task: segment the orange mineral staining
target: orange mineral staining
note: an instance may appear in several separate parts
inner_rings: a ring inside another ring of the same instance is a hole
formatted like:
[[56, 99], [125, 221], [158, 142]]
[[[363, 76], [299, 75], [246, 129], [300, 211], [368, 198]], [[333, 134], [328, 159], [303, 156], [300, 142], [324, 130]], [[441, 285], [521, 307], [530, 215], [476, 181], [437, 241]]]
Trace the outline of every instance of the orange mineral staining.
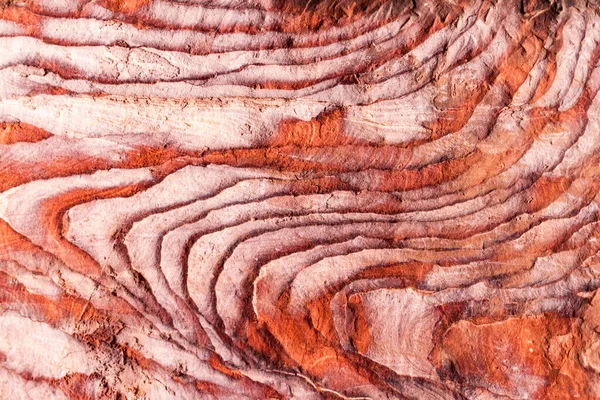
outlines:
[[0, 399], [374, 399], [600, 399], [600, 311], [600, 200], [600, 16], [593, 2], [578, 1], [228, 0], [107, 0], [81, 1], [0, 0], [0, 347]]

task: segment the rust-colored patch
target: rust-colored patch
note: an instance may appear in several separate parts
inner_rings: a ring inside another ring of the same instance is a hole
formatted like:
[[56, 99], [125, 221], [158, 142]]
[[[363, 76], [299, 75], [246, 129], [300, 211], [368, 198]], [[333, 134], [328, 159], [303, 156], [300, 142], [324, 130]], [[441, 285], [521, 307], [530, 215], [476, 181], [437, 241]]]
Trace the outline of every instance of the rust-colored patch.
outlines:
[[26, 34], [33, 36], [38, 35], [42, 18], [25, 7], [17, 6], [17, 2], [12, 0], [3, 0], [0, 4], [0, 19], [17, 23], [24, 27]]
[[343, 110], [339, 108], [321, 113], [316, 117], [308, 121], [294, 120], [283, 121], [279, 127], [279, 131], [268, 143], [268, 147], [299, 146], [307, 147], [326, 146], [330, 146], [359, 143], [359, 140], [344, 135], [343, 130]]
[[[314, 1], [292, 0], [275, 0], [271, 8], [283, 13], [281, 29], [287, 32], [296, 31], [315, 31], [329, 29], [335, 26], [344, 26], [362, 18], [368, 18], [374, 14], [384, 15], [390, 18], [397, 17], [400, 13], [409, 11], [412, 7], [412, 3], [408, 1], [368, 0], [318, 0]], [[381, 22], [388, 20], [382, 18]]]
[[480, 325], [462, 321], [452, 326], [443, 336], [443, 368], [449, 379], [455, 379], [465, 384], [487, 388], [500, 395], [527, 395], [532, 398], [542, 398], [552, 379], [552, 368], [546, 358], [547, 353], [546, 344], [552, 336], [568, 334], [571, 328], [571, 319], [549, 314], [544, 315], [507, 319], [500, 322]]
[[[90, 388], [99, 380], [99, 376], [89, 375], [78, 373], [71, 373], [60, 379], [52, 380], [53, 384], [69, 397], [70, 400], [86, 400], [90, 398]], [[105, 386], [103, 389], [102, 395], [106, 398], [115, 397], [117, 396], [116, 392]]]
[[542, 41], [535, 36], [529, 34], [529, 29], [524, 32], [524, 39], [511, 53], [506, 56], [497, 73], [496, 80], [506, 85], [511, 96], [515, 93], [525, 80], [533, 67], [542, 49], [543, 45]]
[[[290, 358], [300, 365], [301, 370], [317, 379], [322, 384], [329, 388], [351, 395], [365, 395], [360, 385], [372, 385], [385, 386], [373, 372], [355, 364], [343, 354], [339, 348], [324, 337], [308, 323], [307, 318], [289, 315], [286, 311], [290, 293], [286, 292], [279, 298], [278, 307], [280, 311], [273, 315], [262, 315], [259, 322], [265, 324]], [[347, 382], [354, 382], [356, 386], [348, 389]]]
[[4, 144], [6, 145], [21, 142], [37, 142], [48, 138], [52, 136], [49, 132], [31, 125], [20, 122], [18, 123], [0, 123], [0, 144]]
[[53, 177], [61, 177], [92, 172], [99, 170], [106, 170], [112, 168], [136, 168], [162, 166], [153, 170], [158, 178], [174, 168], [179, 168], [187, 164], [197, 164], [203, 161], [193, 155], [170, 147], [162, 148], [155, 148], [147, 146], [140, 147], [125, 153], [123, 161], [111, 161], [98, 157], [86, 157], [83, 153], [76, 156], [70, 156], [66, 155], [53, 158], [52, 162], [37, 159], [30, 162], [23, 162], [19, 161], [5, 162], [4, 167], [0, 169], [0, 192], [37, 179], [45, 179]]
[[254, 321], [249, 321], [245, 320], [245, 340], [248, 342], [244, 345], [256, 352], [262, 358], [268, 360], [275, 365], [285, 368], [297, 368], [298, 364], [288, 357], [279, 344], [270, 334], [269, 332], [263, 329]]
[[364, 354], [368, 351], [371, 341], [371, 336], [368, 324], [362, 304], [361, 296], [353, 293], [348, 300], [348, 306], [352, 311], [354, 318], [354, 329], [350, 338], [354, 347], [360, 354]]
[[32, 251], [36, 252], [42, 250], [33, 244], [25, 237], [14, 230], [7, 222], [0, 218], [0, 258], [5, 259], [10, 258], [10, 253], [18, 251]]
[[425, 275], [433, 268], [433, 264], [413, 261], [390, 265], [376, 266], [366, 269], [357, 275], [356, 279], [398, 278], [400, 278], [406, 286], [416, 287], [422, 280]]
[[475, 152], [464, 158], [454, 159], [429, 165], [417, 170], [410, 169], [385, 171], [375, 171], [371, 172], [371, 176], [365, 174], [365, 179], [355, 180], [347, 182], [350, 185], [359, 190], [384, 191], [384, 192], [412, 190], [429, 186], [438, 185], [456, 178], [471, 168], [481, 159], [481, 153]]
[[532, 213], [540, 210], [548, 206], [567, 190], [572, 180], [570, 177], [545, 177], [543, 176], [539, 178], [527, 192], [527, 196], [525, 204], [523, 206], [522, 211], [528, 213]]
[[322, 297], [310, 302], [306, 305], [311, 324], [314, 328], [321, 335], [332, 343], [337, 343], [337, 337], [334, 324], [329, 306], [331, 296], [330, 294], [324, 297]]
[[97, 2], [104, 7], [113, 11], [121, 13], [129, 14], [138, 11], [152, 2], [152, 0], [101, 0]]

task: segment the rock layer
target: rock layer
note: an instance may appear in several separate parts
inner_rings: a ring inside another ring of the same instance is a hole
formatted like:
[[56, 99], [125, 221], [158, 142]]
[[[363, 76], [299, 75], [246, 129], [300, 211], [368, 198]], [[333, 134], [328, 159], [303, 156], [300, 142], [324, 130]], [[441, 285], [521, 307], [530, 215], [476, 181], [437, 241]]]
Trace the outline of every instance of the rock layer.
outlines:
[[442, 1], [290, 0], [0, 0], [0, 398], [89, 399], [600, 399], [600, 270], [598, 260], [600, 229], [600, 16], [596, 3], [580, 1], [506, 0]]

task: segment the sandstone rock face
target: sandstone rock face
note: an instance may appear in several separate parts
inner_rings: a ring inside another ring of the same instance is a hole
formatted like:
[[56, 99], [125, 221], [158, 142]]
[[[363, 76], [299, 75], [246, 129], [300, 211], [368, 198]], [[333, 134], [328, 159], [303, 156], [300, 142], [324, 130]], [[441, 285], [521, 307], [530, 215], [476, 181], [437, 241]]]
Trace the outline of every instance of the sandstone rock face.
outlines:
[[571, 0], [0, 0], [0, 399], [600, 399], [600, 111], [600, 15], [597, 3]]

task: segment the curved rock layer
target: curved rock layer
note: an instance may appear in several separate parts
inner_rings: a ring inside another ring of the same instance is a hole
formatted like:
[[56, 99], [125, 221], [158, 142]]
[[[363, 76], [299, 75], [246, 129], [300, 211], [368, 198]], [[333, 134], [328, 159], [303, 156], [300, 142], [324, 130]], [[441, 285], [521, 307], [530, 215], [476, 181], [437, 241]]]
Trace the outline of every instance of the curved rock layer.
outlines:
[[586, 1], [447, 0], [431, 1], [375, 0], [0, 0], [0, 399], [600, 399], [600, 194], [600, 16], [597, 5]]

